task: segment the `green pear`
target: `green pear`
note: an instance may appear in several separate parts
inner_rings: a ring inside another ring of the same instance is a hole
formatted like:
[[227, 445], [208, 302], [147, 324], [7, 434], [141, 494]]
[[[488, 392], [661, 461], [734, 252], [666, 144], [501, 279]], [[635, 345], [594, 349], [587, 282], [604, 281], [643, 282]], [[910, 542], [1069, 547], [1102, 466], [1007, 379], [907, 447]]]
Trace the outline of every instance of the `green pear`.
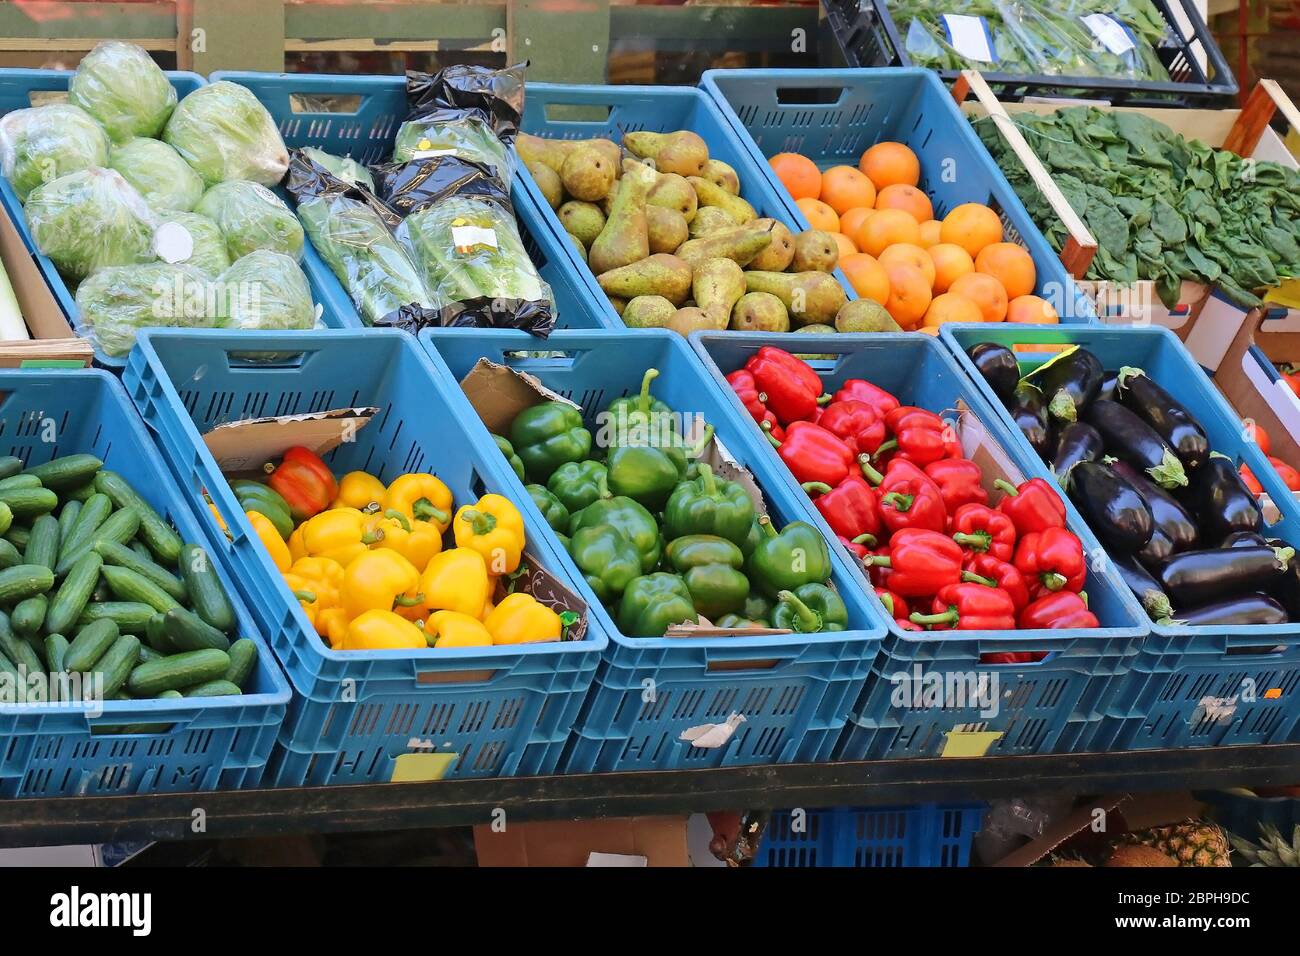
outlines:
[[706, 163], [701, 176], [717, 185], [733, 195], [739, 195], [740, 185], [737, 173], [730, 165], [720, 160], [710, 159]]
[[[828, 324], [810, 324], [794, 330], [796, 333], [811, 334], [836, 334], [836, 329]], [[839, 356], [829, 353], [795, 353], [795, 357], [805, 361], [832, 361]]]
[[563, 201], [563, 187], [560, 177], [553, 169], [540, 162], [535, 162], [527, 165], [528, 171], [532, 176], [537, 187], [552, 209], [558, 209]]
[[676, 255], [695, 266], [711, 258], [727, 258], [744, 267], [771, 242], [771, 233], [768, 229], [741, 226], [684, 242], [676, 251]]
[[692, 293], [696, 304], [713, 318], [718, 329], [725, 329], [729, 323], [734, 305], [746, 293], [746, 283], [743, 271], [736, 262], [728, 258], [715, 258], [706, 260], [693, 268]]
[[580, 147], [569, 153], [559, 174], [564, 188], [572, 198], [583, 201], [593, 202], [606, 197], [615, 180], [615, 168], [601, 151], [591, 147]]
[[600, 152], [615, 170], [616, 177], [621, 175], [622, 169], [623, 152], [617, 144], [606, 138], [599, 138], [586, 140], [573, 141], [575, 148], [589, 148]]
[[570, 151], [577, 145], [571, 141], [549, 139], [535, 136], [519, 131], [515, 143], [516, 152], [525, 165], [541, 163], [559, 174]]
[[697, 211], [697, 198], [694, 190], [686, 179], [679, 175], [661, 173], [646, 199], [649, 205], [674, 209], [682, 215], [688, 224], [694, 219]]
[[900, 332], [901, 328], [880, 303], [864, 298], [846, 302], [838, 311], [834, 324], [836, 331], [846, 333]]
[[597, 275], [597, 280], [602, 289], [609, 295], [631, 298], [644, 295], [660, 295], [677, 305], [683, 303], [691, 291], [692, 269], [690, 265], [676, 256], [665, 254], [655, 254], [635, 262]]
[[570, 200], [562, 205], [556, 213], [562, 225], [567, 232], [577, 237], [585, 246], [590, 247], [605, 226], [606, 220], [599, 207], [593, 203]]
[[782, 301], [794, 322], [800, 325], [831, 323], [847, 299], [846, 293], [832, 275], [818, 271], [787, 273], [748, 271], [746, 275], [747, 292], [770, 292]]
[[758, 292], [750, 292], [742, 296], [733, 307], [729, 328], [736, 331], [788, 332], [790, 328], [790, 319], [785, 306], [779, 298], [768, 293]]
[[[761, 218], [753, 221], [749, 226], [767, 228], [771, 235], [771, 242], [748, 263], [748, 268], [763, 271], [783, 272], [789, 267], [794, 255], [794, 236], [786, 225], [771, 218]], [[718, 207], [705, 207], [706, 211]]]
[[615, 296], [607, 296], [609, 302], [614, 311], [621, 317], [625, 311], [628, 303], [627, 299]]
[[794, 254], [789, 268], [796, 272], [815, 271], [832, 272], [838, 261], [838, 244], [830, 233], [820, 230], [809, 229], [802, 232], [794, 237]]
[[583, 262], [587, 262], [587, 249], [579, 237], [569, 232], [568, 236]]
[[678, 210], [647, 204], [646, 211], [649, 247], [651, 253], [672, 253], [689, 239], [689, 228], [685, 219]]
[[592, 270], [598, 275], [639, 261], [650, 255], [646, 211], [646, 199], [656, 180], [656, 171], [641, 163], [626, 160], [625, 173], [603, 229], [589, 247], [588, 256]]
[[729, 213], [718, 207], [700, 207], [690, 223], [690, 235], [691, 239], [700, 238], [718, 232], [733, 229], [740, 225]]
[[633, 328], [665, 328], [678, 308], [665, 297], [654, 295], [636, 296], [628, 301], [621, 315], [626, 326]]
[[690, 131], [680, 130], [668, 134], [645, 131], [632, 132], [624, 135], [624, 146], [638, 157], [652, 159], [659, 172], [695, 177], [702, 173], [709, 158], [707, 145], [701, 137]]
[[720, 330], [715, 318], [699, 307], [684, 307], [676, 311], [669, 321], [667, 327], [685, 337], [695, 330]]
[[691, 175], [687, 180], [695, 190], [699, 205], [720, 207], [725, 210], [739, 223], [746, 224], [758, 217], [752, 205], [738, 195], [733, 195], [711, 181]]

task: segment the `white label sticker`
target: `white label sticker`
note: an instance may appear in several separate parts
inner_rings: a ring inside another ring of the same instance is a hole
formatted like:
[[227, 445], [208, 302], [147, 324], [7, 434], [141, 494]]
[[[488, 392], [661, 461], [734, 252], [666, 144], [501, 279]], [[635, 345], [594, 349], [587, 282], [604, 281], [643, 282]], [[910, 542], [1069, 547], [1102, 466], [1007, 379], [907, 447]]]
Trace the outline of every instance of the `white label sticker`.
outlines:
[[447, 148], [445, 149], [423, 149], [415, 151], [412, 155], [414, 159], [431, 158], [448, 155], [456, 155], [456, 149]]
[[467, 250], [477, 245], [485, 245], [495, 249], [499, 247], [494, 229], [474, 226], [453, 226], [451, 231], [453, 242], [456, 248]]
[[980, 16], [944, 14], [942, 18], [948, 41], [959, 54], [969, 60], [989, 63], [996, 62], [991, 37], [985, 19]]
[[1111, 16], [1103, 13], [1095, 13], [1080, 17], [1082, 21], [1111, 54], [1121, 55], [1135, 48], [1135, 43], [1131, 35], [1124, 25]]
[[153, 245], [155, 256], [170, 264], [182, 263], [189, 260], [193, 252], [194, 242], [191, 234], [182, 224], [175, 222], [166, 222], [159, 227], [154, 234]]

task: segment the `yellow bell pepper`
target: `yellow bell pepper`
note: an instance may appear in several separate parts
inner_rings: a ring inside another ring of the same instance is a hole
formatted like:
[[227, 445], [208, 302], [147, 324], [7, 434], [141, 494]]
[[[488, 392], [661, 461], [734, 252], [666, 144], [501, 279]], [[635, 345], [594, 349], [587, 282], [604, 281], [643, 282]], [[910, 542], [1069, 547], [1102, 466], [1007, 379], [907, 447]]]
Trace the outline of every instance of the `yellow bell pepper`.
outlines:
[[262, 545], [268, 553], [276, 567], [281, 573], [288, 571], [292, 563], [288, 547], [271, 521], [258, 511], [248, 511], [245, 515]]
[[283, 573], [283, 579], [293, 596], [297, 598], [309, 622], [318, 633], [324, 635], [318, 624], [318, 612], [321, 606], [318, 595], [310, 589], [309, 583], [304, 577], [291, 573]]
[[492, 636], [493, 643], [500, 645], [559, 641], [561, 637], [562, 623], [558, 614], [538, 601], [531, 595], [520, 591], [506, 596], [486, 618], [483, 623]]
[[371, 544], [382, 539], [382, 534], [367, 527], [371, 517], [355, 508], [338, 508], [323, 512], [305, 521], [298, 530], [302, 533], [302, 544], [308, 556], [327, 556], [345, 566]]
[[453, 496], [449, 488], [434, 475], [425, 473], [409, 473], [397, 477], [386, 489], [385, 507], [395, 509], [411, 519], [432, 522], [441, 532], [445, 532], [450, 523]]
[[207, 506], [214, 517], [220, 529], [228, 537], [230, 536], [227, 524], [217, 509], [214, 503], [207, 496], [205, 491], [204, 495]]
[[316, 624], [318, 633], [323, 633], [332, 648], [336, 650], [341, 650], [345, 648], [350, 621], [347, 617], [346, 612], [342, 607], [335, 607], [317, 613]]
[[304, 542], [301, 526], [292, 532], [287, 540], [291, 560], [295, 562], [308, 556]]
[[387, 493], [384, 484], [377, 478], [364, 471], [351, 471], [339, 479], [337, 495], [330, 507], [334, 509], [347, 508], [357, 509], [367, 513], [373, 513], [384, 509]]
[[[317, 633], [328, 637], [330, 622], [342, 612], [339, 606], [339, 594], [343, 582], [344, 570], [337, 562], [322, 557], [305, 557], [297, 560], [284, 576], [287, 585], [300, 598]], [[303, 600], [304, 594], [313, 598], [310, 602]]]
[[416, 593], [420, 578], [419, 572], [402, 555], [387, 549], [369, 550], [357, 557], [345, 568], [340, 602], [350, 621], [370, 610], [392, 611], [395, 603], [410, 606], [421, 604], [424, 597]]
[[416, 519], [410, 519], [397, 509], [387, 509], [383, 514], [374, 516], [367, 527], [372, 531], [382, 532], [383, 538], [371, 545], [371, 549], [381, 547], [395, 551], [410, 561], [422, 573], [430, 559], [442, 551], [442, 534], [434, 524]]
[[398, 611], [414, 620], [436, 611], [452, 610], [480, 619], [483, 608], [490, 598], [492, 585], [484, 560], [478, 552], [465, 548], [455, 548], [440, 553], [430, 560], [420, 580], [419, 589], [423, 599], [420, 605], [409, 610], [416, 612], [414, 617]]
[[426, 633], [434, 639], [433, 648], [492, 646], [493, 641], [492, 636], [483, 623], [473, 616], [454, 611], [438, 611], [431, 615], [426, 624]]
[[463, 506], [457, 511], [454, 523], [454, 538], [458, 547], [468, 547], [479, 552], [485, 559], [490, 574], [496, 576], [514, 572], [519, 566], [525, 541], [524, 525], [519, 510], [507, 498], [496, 494], [485, 494], [473, 506]]
[[412, 623], [387, 610], [373, 609], [361, 614], [351, 621], [341, 646], [334, 649], [351, 650], [412, 649], [423, 649], [428, 646], [424, 632]]
[[486, 619], [496, 606], [490, 597], [485, 603], [479, 616], [480, 620]]

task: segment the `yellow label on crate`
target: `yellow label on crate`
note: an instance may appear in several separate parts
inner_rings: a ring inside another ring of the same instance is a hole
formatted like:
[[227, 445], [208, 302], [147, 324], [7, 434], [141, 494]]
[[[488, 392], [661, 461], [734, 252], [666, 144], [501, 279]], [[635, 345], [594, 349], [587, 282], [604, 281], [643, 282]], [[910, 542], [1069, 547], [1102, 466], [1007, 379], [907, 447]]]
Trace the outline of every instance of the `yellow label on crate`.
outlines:
[[1300, 309], [1300, 279], [1287, 279], [1275, 288], [1267, 290], [1264, 296], [1265, 301], [1279, 305], [1289, 309]]
[[459, 757], [459, 753], [413, 753], [400, 755], [395, 760], [390, 782], [425, 782], [443, 779], [446, 773]]
[[945, 734], [946, 741], [940, 757], [966, 757], [983, 756], [993, 744], [1003, 736], [1003, 732], [983, 731], [953, 731]]

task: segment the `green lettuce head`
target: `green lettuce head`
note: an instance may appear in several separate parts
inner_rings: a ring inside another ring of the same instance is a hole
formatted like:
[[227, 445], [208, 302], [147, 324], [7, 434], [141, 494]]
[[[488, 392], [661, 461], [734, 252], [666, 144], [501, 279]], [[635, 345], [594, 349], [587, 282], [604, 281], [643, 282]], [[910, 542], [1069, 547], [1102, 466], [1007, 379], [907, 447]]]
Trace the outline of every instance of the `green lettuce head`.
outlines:
[[294, 259], [280, 253], [267, 250], [258, 250], [239, 259], [218, 278], [217, 285], [230, 325], [235, 328], [283, 330], [312, 328], [315, 323], [315, 311], [306, 277]]
[[80, 108], [66, 103], [56, 103], [38, 107], [16, 110], [0, 118], [0, 170], [13, 186], [20, 200], [25, 202], [31, 191], [40, 185], [67, 174], [92, 167], [106, 165], [109, 153], [109, 140], [103, 129], [94, 118]]
[[229, 81], [219, 81], [192, 92], [178, 104], [163, 133], [163, 140], [175, 148], [203, 179], [206, 185], [233, 180], [248, 180], [268, 186], [277, 184], [287, 171], [288, 153], [273, 118], [250, 90]]
[[161, 215], [192, 210], [201, 197], [204, 189], [202, 180], [176, 152], [173, 148], [158, 140], [143, 138], [134, 138], [110, 149], [108, 166], [119, 172], [141, 195], [153, 210]]
[[225, 240], [215, 222], [201, 214], [181, 212], [168, 215], [159, 227], [155, 236], [155, 250], [159, 257], [165, 261], [194, 268], [212, 278], [218, 277], [231, 263]]
[[62, 274], [79, 281], [102, 267], [140, 264], [154, 260], [152, 241], [157, 222], [154, 215], [138, 192], [117, 171], [95, 167], [59, 177], [32, 190], [24, 209], [38, 249], [52, 260]]
[[147, 52], [134, 44], [118, 41], [107, 41], [100, 43], [83, 58], [69, 84], [69, 102], [83, 109], [102, 124], [114, 142], [123, 143], [134, 137], [157, 137], [166, 124], [177, 102], [177, 95], [169, 80]]
[[147, 264], [104, 268], [82, 282], [77, 291], [76, 300], [83, 326], [89, 327], [90, 337], [101, 350], [111, 356], [122, 356], [130, 352], [140, 328], [159, 327], [209, 328], [224, 326], [227, 321], [221, 310], [210, 279], [193, 268], [161, 262]]
[[217, 184], [207, 190], [194, 208], [195, 212], [208, 217], [217, 224], [225, 238], [231, 259], [236, 260], [256, 250], [263, 249], [282, 253], [300, 259], [303, 251], [304, 231], [298, 219], [282, 200], [264, 186], [248, 181], [231, 181]]

